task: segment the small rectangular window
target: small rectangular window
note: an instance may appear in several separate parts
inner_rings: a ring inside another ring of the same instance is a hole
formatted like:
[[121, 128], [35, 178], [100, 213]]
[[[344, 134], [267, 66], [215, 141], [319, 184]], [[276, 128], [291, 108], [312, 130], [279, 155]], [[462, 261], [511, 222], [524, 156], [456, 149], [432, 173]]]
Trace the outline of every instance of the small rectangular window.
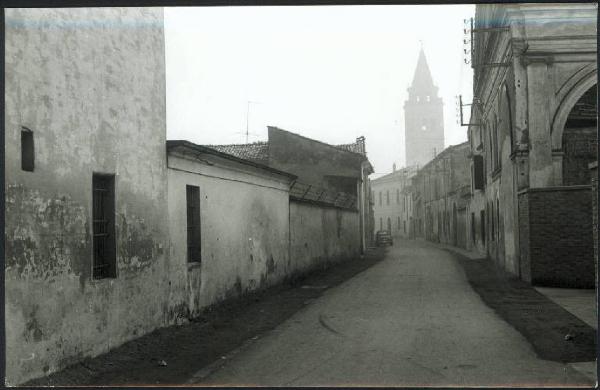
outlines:
[[27, 171], [34, 172], [34, 143], [33, 132], [29, 129], [25, 127], [22, 127], [21, 134], [21, 150], [22, 170]]
[[200, 218], [200, 200], [199, 187], [188, 185], [186, 186], [187, 232], [187, 262], [201, 262], [201, 241]]
[[115, 222], [115, 204], [114, 175], [93, 174], [93, 210], [92, 214], [93, 222], [93, 277], [97, 279], [106, 278], [116, 278]]

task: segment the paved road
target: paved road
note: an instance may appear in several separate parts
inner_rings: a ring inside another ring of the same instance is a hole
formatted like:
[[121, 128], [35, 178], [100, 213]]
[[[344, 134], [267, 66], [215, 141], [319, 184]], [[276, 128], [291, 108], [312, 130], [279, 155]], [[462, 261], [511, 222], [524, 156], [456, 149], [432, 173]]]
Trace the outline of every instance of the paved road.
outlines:
[[516, 385], [525, 386], [548, 385], [590, 385], [590, 380], [567, 365], [538, 359], [526, 339], [489, 309], [469, 286], [461, 268], [450, 253], [416, 241], [401, 241], [391, 248], [383, 261], [339, 286], [326, 291], [321, 298], [312, 302], [274, 330], [258, 338], [212, 367], [212, 373], [206, 369], [197, 375], [195, 381], [210, 385], [268, 385], [272, 386], [339, 385], [382, 385], [386, 386], [451, 385]]

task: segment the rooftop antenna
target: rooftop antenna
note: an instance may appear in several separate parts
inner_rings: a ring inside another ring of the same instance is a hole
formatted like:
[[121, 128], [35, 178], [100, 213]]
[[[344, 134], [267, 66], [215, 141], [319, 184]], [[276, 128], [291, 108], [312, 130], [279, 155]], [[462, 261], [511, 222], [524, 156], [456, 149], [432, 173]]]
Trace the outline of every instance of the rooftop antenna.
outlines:
[[252, 101], [247, 101], [247, 107], [246, 126], [246, 143], [248, 143], [249, 139], [249, 116], [250, 104], [260, 104], [260, 102]]

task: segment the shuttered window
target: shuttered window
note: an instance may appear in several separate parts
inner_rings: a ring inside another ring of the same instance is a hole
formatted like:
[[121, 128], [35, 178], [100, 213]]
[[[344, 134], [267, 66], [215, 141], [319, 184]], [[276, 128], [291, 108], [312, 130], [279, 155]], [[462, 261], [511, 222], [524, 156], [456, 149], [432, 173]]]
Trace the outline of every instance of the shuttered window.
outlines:
[[475, 155], [473, 158], [473, 185], [474, 189], [479, 190], [483, 190], [485, 181], [484, 168], [484, 163], [483, 156], [479, 155]]
[[187, 228], [187, 262], [201, 262], [201, 241], [200, 218], [200, 200], [199, 187], [195, 186], [187, 185], [186, 190]]

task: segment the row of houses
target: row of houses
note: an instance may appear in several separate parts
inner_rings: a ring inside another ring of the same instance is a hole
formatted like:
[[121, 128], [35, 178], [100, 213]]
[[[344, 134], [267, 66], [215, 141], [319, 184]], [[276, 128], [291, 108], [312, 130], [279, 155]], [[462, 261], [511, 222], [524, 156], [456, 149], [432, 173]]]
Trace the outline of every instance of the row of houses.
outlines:
[[[597, 6], [593, 4], [477, 4], [471, 37], [474, 75], [472, 111], [467, 124], [468, 141], [445, 149], [412, 175], [409, 190], [412, 200], [410, 236], [453, 245], [481, 254], [512, 274], [535, 285], [592, 288], [595, 284], [594, 239], [592, 181], [596, 178], [597, 142]], [[404, 182], [397, 180], [385, 185], [385, 177], [373, 181], [376, 220], [392, 213], [378, 208], [376, 192], [407, 188]]]
[[373, 170], [366, 156], [363, 136], [348, 145], [330, 145], [270, 126], [267, 142], [239, 145], [200, 145], [184, 140], [166, 140], [165, 77], [163, 14], [162, 8], [75, 8], [71, 9], [6, 9], [6, 172], [5, 269], [6, 383], [14, 385], [61, 369], [87, 357], [95, 356], [155, 329], [199, 315], [204, 307], [254, 290], [264, 288], [328, 264], [359, 256], [370, 242], [373, 223], [368, 196], [370, 190], [368, 176]]

